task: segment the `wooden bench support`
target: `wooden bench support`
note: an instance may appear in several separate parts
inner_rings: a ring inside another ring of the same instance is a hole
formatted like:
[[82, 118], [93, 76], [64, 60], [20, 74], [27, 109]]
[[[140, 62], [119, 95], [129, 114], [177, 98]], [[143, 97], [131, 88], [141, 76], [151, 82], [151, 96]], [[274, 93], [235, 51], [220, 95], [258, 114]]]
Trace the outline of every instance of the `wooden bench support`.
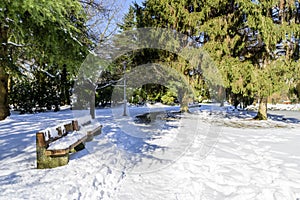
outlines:
[[39, 169], [52, 168], [62, 166], [68, 164], [69, 160], [69, 153], [62, 154], [58, 155], [54, 155], [52, 156], [46, 155], [46, 148], [37, 146], [37, 168]]
[[96, 136], [101, 134], [102, 126], [99, 126], [94, 129], [92, 130], [87, 130], [87, 142], [92, 141], [95, 135]]

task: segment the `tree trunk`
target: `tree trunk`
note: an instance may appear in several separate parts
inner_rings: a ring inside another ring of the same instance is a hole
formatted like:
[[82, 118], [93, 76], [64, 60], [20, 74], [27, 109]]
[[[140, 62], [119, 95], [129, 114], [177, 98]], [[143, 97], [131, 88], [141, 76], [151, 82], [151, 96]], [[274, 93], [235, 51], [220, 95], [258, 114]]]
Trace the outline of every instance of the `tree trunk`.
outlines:
[[220, 107], [224, 107], [224, 100], [221, 100], [220, 105]]
[[90, 103], [90, 114], [93, 120], [94, 118], [95, 120], [95, 91], [93, 91], [91, 96]]
[[0, 66], [0, 120], [4, 120], [6, 117], [10, 115], [8, 103], [8, 74], [5, 72], [4, 67]]
[[183, 112], [188, 112], [189, 108], [188, 110], [188, 100], [189, 100], [187, 92], [183, 92], [182, 98], [180, 100], [180, 111]]
[[284, 22], [285, 18], [285, 11], [284, 13], [285, 8], [285, 4], [286, 4], [285, 0], [280, 0], [279, 7], [280, 11], [279, 9], [279, 18], [282, 24]]
[[260, 97], [259, 108], [257, 115], [254, 119], [259, 120], [267, 120], [267, 97]]
[[224, 89], [220, 86], [219, 85], [218, 94], [218, 99], [220, 102], [220, 107], [224, 107], [225, 93]]
[[6, 117], [10, 115], [8, 103], [8, 81], [9, 77], [5, 69], [8, 65], [9, 60], [8, 57], [8, 49], [7, 45], [8, 39], [8, 28], [2, 26], [1, 21], [0, 23], [0, 120], [4, 120]]

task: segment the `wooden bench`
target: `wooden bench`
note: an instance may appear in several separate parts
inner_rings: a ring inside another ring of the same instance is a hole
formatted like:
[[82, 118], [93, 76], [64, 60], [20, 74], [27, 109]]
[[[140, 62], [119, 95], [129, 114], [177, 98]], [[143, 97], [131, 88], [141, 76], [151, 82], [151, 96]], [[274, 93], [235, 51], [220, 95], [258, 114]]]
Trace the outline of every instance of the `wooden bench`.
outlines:
[[135, 117], [135, 122], [139, 123], [143, 123], [148, 124], [154, 121], [158, 118], [161, 120], [170, 121], [172, 121], [180, 119], [180, 116], [181, 112], [179, 111], [169, 111], [167, 112], [160, 111], [156, 112], [148, 112], [143, 114], [137, 115]]
[[65, 165], [69, 162], [69, 154], [74, 152], [79, 151], [85, 148], [85, 142], [92, 140], [94, 136], [100, 134], [102, 127], [99, 123], [92, 120], [90, 116], [84, 116], [70, 122], [51, 127], [36, 133], [36, 141], [37, 163], [37, 168], [40, 169], [48, 168], [52, 168]]

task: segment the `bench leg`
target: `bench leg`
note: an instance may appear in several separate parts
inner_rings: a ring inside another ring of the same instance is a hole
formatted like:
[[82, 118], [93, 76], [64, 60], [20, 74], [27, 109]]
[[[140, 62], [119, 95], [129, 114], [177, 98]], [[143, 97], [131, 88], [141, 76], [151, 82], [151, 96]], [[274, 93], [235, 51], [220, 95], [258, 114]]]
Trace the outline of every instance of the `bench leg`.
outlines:
[[37, 147], [37, 167], [38, 169], [53, 168], [65, 165], [67, 165], [69, 161], [69, 154], [57, 156], [46, 156], [45, 153], [46, 149], [43, 147]]

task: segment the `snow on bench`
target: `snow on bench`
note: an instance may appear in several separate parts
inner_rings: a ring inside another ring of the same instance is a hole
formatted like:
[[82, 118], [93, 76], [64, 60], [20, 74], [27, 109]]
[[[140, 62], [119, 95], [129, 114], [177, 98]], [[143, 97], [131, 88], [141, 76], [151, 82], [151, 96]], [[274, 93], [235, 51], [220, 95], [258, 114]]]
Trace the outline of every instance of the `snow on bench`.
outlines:
[[92, 119], [90, 115], [86, 115], [88, 116], [84, 116], [76, 119], [77, 120], [79, 125], [82, 126], [86, 126], [90, 124], [99, 124], [99, 122], [96, 122], [98, 121]]
[[60, 137], [65, 134], [66, 134], [66, 129], [65, 125], [68, 125], [66, 124], [61, 124], [55, 127], [51, 127], [44, 130], [42, 132], [44, 135], [46, 141]]
[[89, 116], [84, 116], [72, 121], [68, 123], [58, 125], [54, 127], [50, 127], [36, 134], [37, 168], [51, 168], [68, 164], [69, 158], [69, 153], [70, 153], [82, 150], [84, 147], [85, 142], [92, 140], [94, 136], [101, 133], [102, 125], [98, 122], [94, 120]]
[[77, 131], [73, 131], [60, 139], [53, 142], [48, 145], [50, 146], [46, 149], [49, 151], [49, 150], [51, 151], [52, 150], [67, 149], [78, 141], [79, 141], [87, 135], [83, 132]]
[[102, 125], [98, 122], [97, 121], [92, 119], [90, 115], [86, 115], [88, 116], [82, 116], [84, 117], [77, 118], [78, 125], [80, 130], [82, 130], [86, 132], [88, 136], [91, 135], [95, 135], [101, 132]]

